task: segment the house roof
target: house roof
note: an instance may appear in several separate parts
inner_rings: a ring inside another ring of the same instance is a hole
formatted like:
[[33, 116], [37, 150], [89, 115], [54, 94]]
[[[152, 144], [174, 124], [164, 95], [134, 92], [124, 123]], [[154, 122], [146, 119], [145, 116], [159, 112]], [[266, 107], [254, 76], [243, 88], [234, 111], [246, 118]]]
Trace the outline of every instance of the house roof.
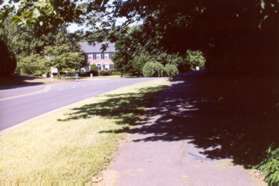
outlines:
[[[99, 43], [95, 42], [95, 43], [84, 42], [80, 42], [79, 44], [82, 52], [87, 53], [92, 53], [109, 52], [115, 52], [115, 45], [114, 43], [106, 42]], [[106, 46], [105, 50], [103, 50], [103, 47]]]

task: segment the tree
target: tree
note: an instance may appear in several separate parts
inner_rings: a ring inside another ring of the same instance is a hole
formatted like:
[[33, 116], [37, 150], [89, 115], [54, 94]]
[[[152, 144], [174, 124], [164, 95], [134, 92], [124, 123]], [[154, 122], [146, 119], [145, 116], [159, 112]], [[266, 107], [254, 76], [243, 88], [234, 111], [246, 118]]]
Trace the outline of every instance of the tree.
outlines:
[[[171, 1], [155, 0], [151, 2], [142, 0], [137, 1], [131, 0], [123, 1], [115, 0], [109, 1], [105, 0], [95, 1], [65, 1], [37, 0], [27, 1], [21, 1], [14, 20], [23, 25], [29, 25], [37, 33], [43, 35], [57, 29], [61, 25], [74, 21], [81, 22], [86, 22], [92, 26], [92, 32], [101, 28], [103, 35], [107, 35], [107, 38], [114, 40], [115, 33], [122, 33], [127, 28], [127, 24], [134, 21], [143, 20], [141, 28], [133, 38], [142, 38], [138, 45], [145, 48], [146, 44], [169, 54], [178, 53], [183, 54], [187, 49], [203, 51], [207, 57], [207, 66], [211, 72], [215, 71], [237, 73], [271, 75], [277, 75], [279, 57], [277, 53], [279, 46], [278, 26], [279, 14], [279, 2], [276, 0], [248, 0], [244, 2], [239, 0], [220, 1], [194, 0], [187, 1], [179, 0]], [[115, 24], [117, 17], [125, 17], [127, 20], [120, 27]], [[127, 55], [123, 55], [123, 64], [127, 64]]]
[[18, 68], [18, 72], [21, 74], [31, 75], [40, 76], [49, 72], [49, 70], [47, 67], [47, 61], [45, 57], [39, 54], [31, 54], [29, 55], [24, 56], [22, 55], [19, 59]]
[[[79, 47], [77, 44], [77, 40], [73, 34], [68, 34], [66, 29], [66, 25], [62, 25], [55, 31], [47, 33], [38, 37], [32, 29], [28, 27], [20, 27], [13, 22], [12, 21], [12, 17], [15, 12], [10, 12], [2, 23], [4, 24], [0, 28], [0, 37], [7, 46], [10, 51], [9, 54], [11, 54], [10, 58], [15, 58], [18, 63], [18, 68], [17, 72], [21, 72], [24, 74], [37, 75], [41, 75], [48, 72], [51, 65], [55, 66], [60, 62], [63, 64], [58, 65], [61, 70], [73, 71], [80, 67], [84, 61], [84, 57], [79, 51]], [[55, 61], [51, 60], [46, 60], [49, 54], [55, 57]]]
[[46, 56], [47, 61], [46, 65], [49, 67], [54, 67], [58, 68], [59, 71], [66, 72], [73, 72], [79, 70], [82, 65], [83, 60], [84, 62], [84, 57], [81, 53], [77, 51], [73, 51], [69, 45], [65, 44], [60, 44], [62, 45], [49, 46], [45, 47], [44, 54], [45, 58]]
[[187, 50], [186, 55], [186, 61], [188, 65], [189, 63], [189, 65], [193, 70], [196, 67], [204, 67], [206, 62], [206, 60], [202, 52], [200, 51], [195, 51]]
[[0, 63], [0, 76], [9, 76], [13, 75], [14, 72], [16, 68], [16, 60], [14, 55], [8, 48], [4, 42], [0, 40], [0, 54], [1, 58]]
[[81, 21], [80, 16], [81, 14], [86, 12], [86, 9], [81, 2], [67, 0], [63, 1], [43, 0], [26, 0], [18, 1], [14, 0], [14, 2], [17, 2], [17, 8], [15, 16], [13, 18], [14, 22], [23, 27], [29, 27], [33, 29], [34, 34], [39, 36], [48, 34], [48, 33], [57, 31], [57, 27], [58, 28], [66, 23], [76, 21]]
[[[145, 60], [144, 56], [150, 55], [152, 52], [151, 46], [147, 43], [144, 44], [144, 40], [142, 35], [141, 34], [141, 28], [140, 26], [138, 27], [133, 27], [118, 33], [119, 32], [111, 33], [113, 38], [114, 37], [116, 44], [117, 53], [114, 56], [114, 62], [117, 69], [124, 73], [129, 73], [135, 75], [139, 75], [141, 74], [141, 70], [139, 70], [140, 66], [140, 61], [138, 60]], [[137, 63], [138, 64], [133, 64], [133, 62]]]
[[121, 16], [134, 17], [138, 15], [144, 20], [143, 25], [143, 31], [145, 35], [145, 41], [152, 41], [155, 34], [160, 35], [159, 42], [156, 40], [159, 46], [169, 53], [177, 52], [184, 53], [187, 49], [198, 50], [205, 52], [208, 59], [208, 68], [212, 71], [252, 74], [256, 73], [276, 75], [275, 71], [272, 72], [268, 69], [279, 69], [275, 68], [278, 64], [278, 58], [277, 51], [279, 42], [278, 29], [278, 12], [279, 2], [275, 0], [268, 1], [264, 0], [233, 1], [214, 1], [198, 0], [184, 1], [180, 0], [172, 1], [167, 1], [157, 0], [152, 2], [146, 1], [126, 1], [122, 3], [118, 11]]

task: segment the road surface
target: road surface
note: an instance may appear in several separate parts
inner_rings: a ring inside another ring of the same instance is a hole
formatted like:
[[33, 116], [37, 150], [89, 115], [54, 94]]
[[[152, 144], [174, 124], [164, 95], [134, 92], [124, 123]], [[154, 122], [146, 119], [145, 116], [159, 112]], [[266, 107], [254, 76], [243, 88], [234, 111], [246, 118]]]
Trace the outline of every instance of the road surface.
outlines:
[[24, 121], [34, 117], [50, 111], [70, 104], [81, 100], [87, 98], [119, 88], [140, 82], [151, 80], [147, 78], [103, 78], [105, 79], [82, 80], [78, 80], [70, 82], [66, 82], [53, 84], [41, 85], [0, 90], [0, 130], [2, 130], [16, 125]]

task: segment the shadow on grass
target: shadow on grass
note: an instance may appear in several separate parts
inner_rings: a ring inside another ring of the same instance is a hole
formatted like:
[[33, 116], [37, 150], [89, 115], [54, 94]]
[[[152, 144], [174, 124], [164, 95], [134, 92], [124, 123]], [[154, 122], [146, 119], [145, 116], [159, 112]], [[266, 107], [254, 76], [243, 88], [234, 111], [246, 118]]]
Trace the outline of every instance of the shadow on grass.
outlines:
[[111, 131], [102, 131], [102, 133], [119, 133], [142, 134], [135, 142], [161, 141], [169, 141], [188, 140], [202, 150], [208, 158], [215, 159], [232, 158], [234, 163], [243, 165], [246, 167], [256, 165], [266, 157], [266, 151], [270, 145], [279, 145], [278, 124], [278, 118], [275, 113], [272, 113], [269, 86], [266, 80], [260, 79], [250, 79], [248, 78], [236, 79], [228, 77], [212, 77], [196, 74], [183, 77], [174, 81], [172, 86], [164, 91], [160, 91], [164, 87], [141, 89], [139, 93], [131, 93], [114, 95], [110, 95], [108, 99], [100, 103], [90, 104], [74, 109], [72, 113], [66, 117], [63, 121], [82, 118], [87, 118], [95, 115], [110, 118], [117, 119], [118, 124], [124, 127], [120, 129]]
[[141, 125], [147, 121], [148, 117], [146, 113], [146, 109], [152, 105], [154, 97], [157, 93], [166, 88], [166, 86], [157, 86], [159, 87], [142, 88], [136, 93], [112, 94], [106, 96], [107, 98], [105, 101], [97, 103], [87, 104], [81, 107], [72, 109], [73, 112], [69, 114], [63, 119], [59, 119], [59, 121], [65, 121], [89, 118], [93, 116], [100, 116], [112, 119], [116, 119], [117, 123], [122, 125], [126, 127], [130, 126]]

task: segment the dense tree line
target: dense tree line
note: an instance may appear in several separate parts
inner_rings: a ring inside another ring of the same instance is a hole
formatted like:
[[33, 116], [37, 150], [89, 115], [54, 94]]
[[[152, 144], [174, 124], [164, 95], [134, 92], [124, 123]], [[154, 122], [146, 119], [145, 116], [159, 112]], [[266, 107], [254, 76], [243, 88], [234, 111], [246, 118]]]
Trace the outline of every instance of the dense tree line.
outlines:
[[10, 73], [1, 73], [2, 76], [12, 75], [17, 69], [17, 73], [24, 74], [41, 76], [41, 75], [49, 73], [51, 67], [56, 67], [63, 72], [72, 72], [80, 68], [85, 61], [85, 58], [79, 49], [78, 43], [78, 39], [75, 34], [69, 34], [66, 29], [66, 23], [60, 25], [54, 29], [41, 35], [38, 35], [37, 30], [27, 26], [20, 26], [14, 19], [15, 13], [15, 9], [10, 8], [6, 13], [4, 18], [1, 20], [0, 33], [1, 46], [5, 46], [5, 50], [0, 51], [4, 53], [1, 62], [1, 69], [10, 69]]
[[119, 15], [128, 17], [132, 14], [138, 14], [144, 20], [143, 25], [143, 32], [145, 35], [145, 41], [157, 39], [158, 46], [171, 53], [176, 52], [184, 52], [189, 48], [203, 50], [207, 55], [210, 69], [217, 71], [229, 71], [233, 73], [263, 74], [267, 75], [276, 74], [275, 70], [278, 63], [278, 33], [279, 29], [278, 8], [278, 1], [259, 1], [255, 0], [241, 1], [224, 1], [218, 0], [212, 1], [194, 0], [185, 2], [181, 0], [169, 1], [156, 0], [154, 1], [127, 1], [123, 2], [119, 10]]
[[[117, 34], [125, 31], [125, 26], [129, 23], [140, 20], [143, 22], [141, 31], [136, 33], [132, 38], [137, 38], [138, 44], [148, 48], [156, 48], [171, 53], [184, 53], [188, 49], [199, 49], [206, 53], [208, 61], [208, 68], [213, 71], [237, 73], [271, 75], [276, 75], [278, 67], [278, 30], [279, 32], [278, 18], [279, 4], [277, 0], [245, 0], [247, 1], [235, 0], [226, 1], [218, 0], [211, 1], [203, 0], [195, 0], [187, 1], [179, 0], [171, 1], [157, 0], [151, 1], [141, 0], [137, 1], [133, 0], [123, 1], [119, 0], [109, 1], [105, 0], [95, 1], [65, 1], [61, 2], [53, 1], [44, 1], [35, 0], [31, 1], [22, 1], [16, 17], [18, 21], [31, 25], [40, 34], [45, 33], [60, 24], [71, 21], [86, 22], [96, 31], [96, 27], [101, 27], [106, 36], [113, 40]], [[115, 22], [118, 17], [124, 17], [128, 20], [121, 26], [116, 26]], [[115, 34], [107, 34], [112, 30]]]

